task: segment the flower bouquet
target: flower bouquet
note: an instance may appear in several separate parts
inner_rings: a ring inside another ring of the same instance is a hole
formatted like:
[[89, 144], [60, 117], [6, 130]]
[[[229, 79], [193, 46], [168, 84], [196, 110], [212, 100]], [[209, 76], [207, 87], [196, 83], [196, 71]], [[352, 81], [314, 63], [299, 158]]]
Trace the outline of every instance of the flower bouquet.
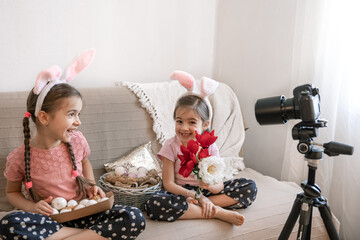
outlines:
[[[187, 177], [193, 172], [195, 179], [202, 180], [204, 183], [212, 185], [217, 183], [223, 180], [224, 176], [225, 163], [224, 163], [223, 159], [215, 156], [211, 156], [208, 149], [210, 145], [216, 141], [217, 137], [218, 136], [214, 136], [214, 131], [210, 132], [206, 131], [201, 135], [196, 132], [196, 140], [189, 140], [186, 148], [183, 144], [179, 147], [183, 155], [178, 154], [178, 156], [181, 161], [179, 172], [182, 176]], [[200, 198], [203, 190], [199, 187], [196, 191], [195, 197], [196, 199]]]

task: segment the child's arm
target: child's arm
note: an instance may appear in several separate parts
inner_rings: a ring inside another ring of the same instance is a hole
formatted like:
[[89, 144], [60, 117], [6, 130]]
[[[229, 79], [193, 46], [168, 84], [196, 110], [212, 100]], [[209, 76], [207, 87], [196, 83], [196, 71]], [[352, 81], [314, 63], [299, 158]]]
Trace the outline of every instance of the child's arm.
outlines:
[[164, 189], [174, 194], [178, 194], [182, 195], [186, 197], [191, 197], [195, 199], [195, 193], [194, 191], [190, 191], [187, 189], [175, 183], [175, 178], [174, 173], [175, 163], [170, 160], [162, 156], [159, 156], [163, 163], [162, 172], [162, 178]]
[[53, 213], [53, 209], [52, 208], [49, 204], [50, 204], [53, 198], [54, 197], [50, 196], [46, 199], [44, 200], [40, 200], [39, 202], [35, 203], [25, 198], [21, 191], [22, 183], [22, 181], [9, 181], [8, 179], [6, 189], [6, 195], [9, 202], [16, 208], [23, 210], [27, 212], [31, 212], [41, 214], [48, 216]]
[[[163, 183], [165, 190], [166, 190], [174, 194], [180, 194], [188, 198], [190, 197], [189, 201], [187, 202], [192, 202], [196, 204], [198, 200], [195, 200], [195, 191], [190, 191], [187, 189], [175, 183], [174, 168], [174, 162], [164, 157], [160, 156], [159, 156], [163, 163], [162, 172], [162, 177]], [[202, 207], [202, 215], [206, 218], [213, 216], [215, 210], [214, 205], [208, 198], [203, 195], [202, 194], [199, 200], [199, 201]]]
[[89, 160], [87, 159], [89, 158], [84, 158], [82, 161], [83, 176], [89, 181], [94, 184], [95, 184], [95, 179], [92, 166]]
[[[92, 166], [88, 158], [84, 158], [82, 161], [83, 175], [87, 180], [94, 184], [96, 183], [94, 175]], [[101, 197], [105, 197], [105, 194], [102, 189], [95, 185], [88, 189], [87, 190], [87, 194], [90, 198], [95, 195], [100, 195]]]

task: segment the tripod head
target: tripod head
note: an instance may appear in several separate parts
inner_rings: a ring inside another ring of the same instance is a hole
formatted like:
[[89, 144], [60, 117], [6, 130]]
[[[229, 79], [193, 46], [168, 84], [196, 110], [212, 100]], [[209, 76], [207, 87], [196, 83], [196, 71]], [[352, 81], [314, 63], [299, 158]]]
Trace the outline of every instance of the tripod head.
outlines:
[[[305, 157], [311, 159], [321, 159], [321, 154], [317, 154], [319, 158], [315, 156], [309, 156], [313, 151], [314, 144], [323, 147], [323, 152], [329, 156], [337, 156], [341, 154], [352, 155], [354, 150], [352, 146], [341, 143], [331, 141], [327, 143], [323, 144], [314, 143], [313, 138], [318, 136], [318, 129], [327, 126], [327, 121], [324, 119], [317, 119], [311, 122], [306, 122], [302, 121], [298, 123], [293, 127], [292, 132], [292, 136], [294, 140], [299, 140], [297, 147], [297, 149], [300, 153], [305, 154]], [[315, 151], [318, 152], [320, 151]]]

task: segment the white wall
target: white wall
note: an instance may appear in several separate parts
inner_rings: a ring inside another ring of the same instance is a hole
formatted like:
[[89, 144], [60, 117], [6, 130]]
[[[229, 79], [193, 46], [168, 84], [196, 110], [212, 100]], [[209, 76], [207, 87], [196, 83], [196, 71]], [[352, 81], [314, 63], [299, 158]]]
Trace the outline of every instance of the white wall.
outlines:
[[170, 73], [177, 69], [192, 73], [195, 77], [208, 76], [232, 86], [238, 97], [249, 128], [244, 147], [246, 165], [265, 174], [280, 178], [280, 174], [287, 128], [282, 125], [261, 126], [256, 122], [254, 114], [254, 104], [258, 98], [268, 97], [282, 94], [292, 98], [290, 84], [296, 0], [140, 0], [136, 1], [126, 0], [61, 0], [0, 0], [0, 91], [27, 91], [32, 88], [38, 72], [52, 64], [57, 64], [64, 68], [76, 54], [93, 47], [97, 49], [97, 55], [92, 65], [78, 76], [72, 84], [77, 87], [113, 86], [114, 82], [123, 80], [142, 82], [167, 81]]
[[228, 0], [218, 2], [218, 9], [215, 46], [214, 71], [214, 78], [225, 82], [233, 88], [238, 97], [244, 115], [249, 128], [244, 145], [245, 162], [247, 166], [255, 169], [263, 173], [280, 179], [286, 138], [288, 129], [285, 125], [275, 125], [261, 126], [256, 122], [254, 107], [257, 99], [281, 95], [288, 97], [293, 97], [290, 87], [294, 29], [296, 10], [296, 0]]
[[126, 0], [25, 0], [0, 0], [0, 91], [27, 91], [31, 89], [39, 72], [50, 65], [57, 64], [63, 68], [78, 54], [89, 48], [97, 48], [97, 55], [92, 65], [78, 76], [72, 84], [77, 87], [113, 86], [115, 81], [138, 81], [142, 82], [167, 81], [172, 71], [179, 69], [190, 72], [197, 76], [210, 75], [213, 62], [213, 55], [216, 5], [214, 0], [140, 0], [136, 1]]

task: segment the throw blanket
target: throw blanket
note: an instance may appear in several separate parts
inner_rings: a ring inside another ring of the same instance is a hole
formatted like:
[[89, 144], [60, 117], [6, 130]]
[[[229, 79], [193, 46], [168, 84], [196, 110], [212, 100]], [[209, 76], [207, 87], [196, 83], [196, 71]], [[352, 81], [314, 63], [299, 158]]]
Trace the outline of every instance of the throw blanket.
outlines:
[[[218, 136], [216, 143], [219, 149], [220, 155], [229, 164], [235, 169], [240, 170], [244, 169], [243, 159], [238, 156], [240, 152], [245, 138], [245, 132], [243, 119], [239, 104], [236, 96], [232, 89], [225, 84], [220, 83], [215, 93], [208, 98], [213, 108], [213, 117], [210, 128], [215, 131], [215, 135]], [[186, 92], [185, 88], [180, 85], [177, 81], [144, 83], [124, 82], [121, 84], [131, 90], [138, 97], [141, 104], [150, 115], [153, 120], [153, 131], [156, 133], [157, 139], [161, 145], [168, 139], [174, 136], [175, 132], [175, 123], [173, 117], [174, 107], [178, 97]], [[201, 83], [197, 79], [197, 84]]]

